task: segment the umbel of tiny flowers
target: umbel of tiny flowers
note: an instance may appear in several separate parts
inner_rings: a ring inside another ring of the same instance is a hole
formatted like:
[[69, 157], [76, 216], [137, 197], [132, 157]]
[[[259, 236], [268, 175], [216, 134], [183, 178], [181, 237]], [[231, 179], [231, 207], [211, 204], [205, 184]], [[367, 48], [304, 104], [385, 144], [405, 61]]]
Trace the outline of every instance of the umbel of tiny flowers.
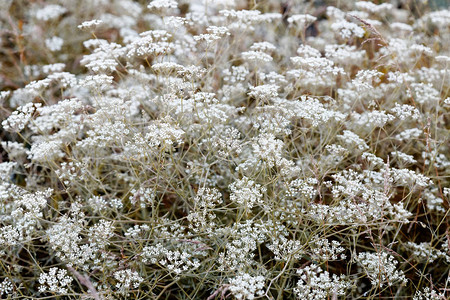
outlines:
[[39, 280], [40, 286], [38, 291], [42, 293], [49, 292], [57, 294], [67, 294], [71, 285], [73, 278], [67, 275], [67, 270], [54, 267], [50, 268], [48, 273], [44, 272], [40, 274]]
[[95, 28], [99, 25], [103, 23], [103, 21], [101, 20], [92, 20], [88, 21], [85, 21], [79, 25], [78, 26], [79, 29], [82, 30], [87, 31], [91, 31], [95, 30]]

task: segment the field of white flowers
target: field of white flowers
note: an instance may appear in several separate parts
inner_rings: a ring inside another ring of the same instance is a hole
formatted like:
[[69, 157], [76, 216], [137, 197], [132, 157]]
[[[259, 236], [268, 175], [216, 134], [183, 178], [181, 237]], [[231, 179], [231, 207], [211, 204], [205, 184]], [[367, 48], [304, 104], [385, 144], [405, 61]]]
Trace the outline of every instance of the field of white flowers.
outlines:
[[339, 0], [178, 0], [52, 0], [46, 1], [0, 0], [0, 136], [0, 299], [322, 299], [387, 299], [446, 300], [450, 295], [450, 11], [444, 0], [433, 6], [422, 0], [363, 1]]

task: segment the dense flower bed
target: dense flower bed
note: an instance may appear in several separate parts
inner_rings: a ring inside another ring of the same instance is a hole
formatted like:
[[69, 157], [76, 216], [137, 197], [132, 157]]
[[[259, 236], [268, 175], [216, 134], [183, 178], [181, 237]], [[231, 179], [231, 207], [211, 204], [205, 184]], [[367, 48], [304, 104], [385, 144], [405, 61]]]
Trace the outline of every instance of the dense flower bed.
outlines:
[[424, 1], [306, 1], [162, 0], [144, 1], [116, 0], [4, 1], [0, 13], [1, 42], [0, 69], [1, 132], [0, 191], [0, 297], [14, 299], [234, 299], [448, 299], [450, 295], [449, 208], [450, 200], [450, 10], [431, 10]]

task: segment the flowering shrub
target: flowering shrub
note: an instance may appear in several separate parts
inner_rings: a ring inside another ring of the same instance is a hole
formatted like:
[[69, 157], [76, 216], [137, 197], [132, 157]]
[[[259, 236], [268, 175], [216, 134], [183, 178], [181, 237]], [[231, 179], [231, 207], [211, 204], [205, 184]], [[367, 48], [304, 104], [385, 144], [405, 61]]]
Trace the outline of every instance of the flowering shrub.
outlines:
[[0, 196], [0, 297], [11, 299], [226, 299], [379, 299], [384, 298], [449, 299], [450, 252], [449, 211], [450, 203], [450, 10], [431, 10], [424, 1], [322, 1], [146, 0], [14, 1], [1, 1], [0, 93], [1, 109]]

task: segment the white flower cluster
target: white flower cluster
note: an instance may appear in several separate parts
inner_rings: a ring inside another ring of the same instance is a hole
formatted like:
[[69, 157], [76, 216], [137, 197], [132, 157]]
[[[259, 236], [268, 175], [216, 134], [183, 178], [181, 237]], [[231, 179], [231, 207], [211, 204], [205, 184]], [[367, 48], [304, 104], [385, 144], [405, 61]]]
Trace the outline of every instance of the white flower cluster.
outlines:
[[[167, 270], [167, 271], [176, 275], [192, 271], [200, 267], [201, 264], [199, 259], [194, 256], [196, 255], [200, 255], [204, 253], [198, 252], [194, 255], [197, 249], [190, 247], [191, 248], [184, 247], [180, 247], [180, 249], [172, 250], [167, 249], [163, 244], [159, 243], [154, 246], [147, 246], [143, 248], [142, 253], [142, 259], [143, 263], [154, 264], [158, 265]], [[189, 246], [196, 245], [194, 243]]]
[[362, 158], [366, 160], [372, 165], [376, 167], [383, 167], [385, 164], [383, 159], [369, 152], [364, 152], [361, 156]]
[[31, 148], [27, 153], [29, 159], [35, 162], [45, 162], [54, 161], [65, 156], [64, 152], [61, 150], [62, 146], [61, 141], [54, 140], [56, 141], [44, 141], [40, 143], [34, 143]]
[[356, 8], [373, 13], [385, 13], [392, 9], [393, 7], [393, 5], [389, 3], [384, 3], [378, 4], [378, 5], [371, 2], [365, 1], [359, 1], [355, 3]]
[[215, 26], [210, 26], [205, 30], [209, 33], [205, 34], [202, 34], [194, 36], [193, 37], [194, 40], [198, 42], [203, 40], [208, 44], [212, 43], [221, 39], [225, 36], [230, 35], [228, 28], [223, 26], [219, 27]]
[[339, 75], [345, 75], [345, 72], [343, 68], [335, 66], [333, 61], [327, 58], [322, 57], [319, 51], [309, 46], [301, 46], [296, 52], [300, 55], [289, 58], [296, 68], [286, 72], [289, 78], [296, 78], [295, 85], [302, 88], [320, 88], [333, 86], [336, 84], [336, 80]]
[[328, 43], [325, 47], [325, 57], [331, 60], [335, 63], [341, 65], [349, 65], [347, 64], [357, 65], [361, 64], [364, 60], [366, 56], [366, 50], [359, 50], [354, 46], [342, 45], [338, 44], [334, 44], [330, 45]]
[[348, 39], [352, 37], [356, 37], [361, 38], [364, 36], [365, 32], [363, 28], [354, 23], [349, 22], [345, 20], [341, 20], [334, 22], [331, 26], [332, 30], [333, 30], [339, 34], [343, 39]]
[[337, 138], [341, 139], [343, 143], [347, 145], [348, 146], [354, 146], [350, 148], [347, 150], [352, 151], [355, 145], [360, 152], [369, 148], [364, 140], [359, 137], [358, 135], [353, 132], [345, 129], [342, 135], [337, 135]]
[[422, 154], [422, 158], [424, 158], [424, 161], [425, 165], [432, 165], [437, 168], [441, 169], [445, 169], [449, 167], [450, 167], [450, 158], [447, 158], [445, 154], [437, 152], [439, 150], [435, 148], [430, 151], [423, 151]]
[[407, 244], [406, 242], [406, 247], [412, 252], [412, 256], [420, 262], [432, 263], [436, 260], [440, 258], [446, 258], [446, 253], [433, 247], [432, 247], [430, 242], [422, 242], [418, 244], [417, 244], [413, 242], [408, 242]]
[[136, 271], [129, 270], [131, 269], [128, 269], [124, 270], [120, 270], [115, 272], [114, 274], [114, 278], [118, 281], [115, 286], [119, 291], [120, 294], [127, 295], [129, 290], [132, 289], [137, 289], [142, 281], [144, 281], [144, 277], [143, 279]]
[[[432, 84], [420, 83], [412, 83], [411, 85], [412, 91], [412, 95], [416, 101], [420, 104], [430, 106], [434, 105], [440, 101], [441, 99], [439, 91], [435, 88], [434, 88]], [[410, 94], [410, 91], [408, 91], [408, 94]]]
[[151, 55], [160, 55], [167, 54], [171, 53], [174, 49], [173, 43], [169, 42], [169, 38], [173, 35], [164, 30], [150, 30], [139, 34], [139, 37], [135, 38], [127, 47], [126, 57], [130, 59], [137, 57], [143, 57]]
[[252, 276], [248, 273], [244, 273], [233, 278], [229, 280], [229, 284], [228, 288], [235, 298], [241, 300], [247, 299], [251, 300], [263, 295], [264, 293], [265, 280], [264, 276], [258, 275], [260, 276]]
[[420, 117], [420, 113], [418, 109], [410, 105], [400, 105], [397, 103], [395, 103], [395, 107], [391, 109], [391, 113], [392, 111], [399, 119], [404, 120], [410, 119], [414, 120], [418, 120]]
[[272, 243], [266, 245], [268, 249], [272, 251], [274, 255], [274, 259], [277, 260], [289, 262], [291, 259], [300, 260], [304, 252], [305, 245], [301, 241], [295, 240], [291, 240], [286, 238], [282, 235], [278, 236], [280, 237], [274, 239]]
[[197, 193], [196, 197], [194, 199], [194, 206], [193, 210], [187, 217], [193, 229], [201, 228], [204, 230], [211, 232], [215, 227], [214, 218], [215, 220], [216, 216], [211, 210], [223, 202], [221, 193], [216, 189], [212, 188], [200, 188]]
[[344, 296], [347, 289], [351, 288], [351, 284], [345, 280], [345, 277], [341, 275], [340, 277], [335, 274], [330, 275], [328, 271], [324, 271], [318, 266], [313, 264], [297, 270], [297, 272], [300, 278], [294, 291], [298, 299], [304, 299], [321, 300], [330, 297]]
[[101, 74], [99, 75], [90, 75], [86, 76], [86, 78], [80, 81], [80, 85], [82, 86], [90, 89], [102, 91], [109, 88], [112, 83], [114, 78], [113, 76], [109, 76], [105, 74]]
[[207, 144], [217, 151], [220, 156], [224, 158], [231, 156], [238, 155], [242, 152], [242, 144], [241, 133], [235, 127], [219, 124], [211, 128], [211, 134], [209, 138], [206, 138], [201, 141], [200, 145]]
[[[12, 197], [16, 198], [14, 202], [4, 206], [4, 212], [2, 218], [4, 226], [0, 227], [0, 245], [5, 246], [16, 246], [24, 243], [30, 240], [34, 237], [36, 229], [41, 227], [40, 222], [43, 216], [43, 212], [47, 205], [47, 200], [52, 194], [53, 190], [49, 189], [33, 193], [29, 193], [13, 185], [10, 189], [8, 185], [2, 184], [0, 186], [2, 190], [1, 196], [3, 201]], [[2, 163], [3, 168], [2, 173], [10, 172], [13, 166], [9, 165], [7, 169]], [[5, 194], [5, 188], [8, 188], [8, 193]]]
[[421, 291], [418, 290], [414, 295], [413, 300], [440, 300], [445, 299], [445, 294], [443, 293], [438, 294], [435, 290], [430, 289], [429, 287], [426, 287]]
[[106, 73], [115, 71], [117, 66], [119, 65], [118, 59], [125, 54], [124, 50], [119, 44], [113, 43], [101, 43], [94, 49], [93, 53], [89, 55], [85, 55], [80, 62], [83, 65], [87, 68], [91, 70], [95, 73], [105, 72]]
[[78, 28], [81, 30], [91, 30], [95, 28], [97, 26], [103, 23], [103, 21], [101, 20], [92, 20], [88, 21], [84, 21], [82, 24], [78, 25]]
[[267, 103], [268, 102], [273, 98], [277, 97], [278, 94], [277, 91], [279, 87], [277, 85], [271, 84], [265, 84], [267, 85], [262, 85], [254, 87], [250, 87], [250, 91], [248, 95], [263, 103]]
[[55, 19], [59, 17], [63, 14], [67, 12], [67, 9], [62, 6], [55, 4], [51, 4], [39, 9], [35, 12], [35, 16], [38, 20], [47, 21]]
[[417, 139], [423, 134], [423, 131], [417, 128], [410, 128], [412, 129], [407, 129], [403, 131], [395, 136], [396, 139], [402, 141], [408, 141], [412, 140]]
[[260, 134], [255, 140], [252, 144], [254, 154], [260, 159], [266, 162], [267, 166], [270, 168], [276, 166], [282, 166], [288, 164], [285, 158], [281, 156], [283, 152], [282, 150], [284, 146], [283, 141], [278, 139], [272, 134]]
[[366, 129], [371, 130], [372, 130], [377, 127], [384, 127], [386, 124], [394, 119], [394, 116], [388, 114], [384, 111], [379, 111], [376, 110], [372, 111], [366, 112], [362, 114], [358, 114], [356, 113], [351, 116], [355, 118], [354, 126], [362, 127], [366, 127]]
[[379, 82], [379, 78], [383, 73], [373, 70], [361, 70], [356, 74], [354, 79], [352, 80], [350, 84], [356, 91], [360, 93], [363, 92], [373, 89], [373, 82], [377, 83]]
[[339, 121], [343, 120], [345, 117], [345, 115], [337, 111], [335, 111], [323, 104], [317, 99], [313, 97], [301, 96], [299, 100], [293, 101], [284, 101], [279, 104], [289, 112], [294, 113], [294, 117], [301, 119], [305, 121], [305, 125], [309, 124], [309, 127], [316, 127], [320, 125], [324, 124], [332, 120]]
[[[2, 125], [0, 148], [0, 298], [70, 297], [75, 298], [180, 298], [211, 299], [220, 295], [242, 300], [268, 297], [310, 299], [371, 298], [448, 298], [449, 237], [443, 226], [448, 215], [450, 156], [448, 118], [450, 106], [450, 10], [430, 7], [432, 1], [396, 0], [384, 1], [298, 1], [172, 0], [16, 1], [1, 1], [0, 28], [11, 28], [3, 32], [0, 60], [0, 97]], [[72, 274], [79, 286], [72, 285]]]
[[243, 270], [256, 263], [253, 259], [254, 255], [253, 251], [256, 250], [258, 245], [264, 243], [269, 232], [267, 228], [270, 227], [270, 224], [261, 224], [249, 220], [244, 223], [235, 225], [235, 228], [223, 228], [220, 233], [226, 234], [230, 240], [225, 246], [225, 251], [219, 253], [218, 262], [221, 270]]
[[[59, 221], [59, 222], [47, 230], [47, 237], [52, 250], [54, 251], [57, 257], [63, 261], [69, 266], [79, 266], [86, 270], [90, 268], [87, 262], [90, 260], [94, 260], [99, 253], [99, 248], [97, 242], [89, 243], [84, 243], [81, 235], [80, 235], [84, 227], [83, 220], [77, 220], [64, 216]], [[107, 232], [105, 239], [100, 242], [104, 245], [109, 234]]]
[[255, 205], [259, 204], [259, 205], [263, 204], [263, 194], [265, 193], [266, 189], [260, 185], [255, 183], [254, 181], [244, 176], [243, 178], [232, 183], [229, 187], [231, 192], [230, 199], [232, 201], [243, 207], [250, 209], [254, 207]]
[[42, 293], [46, 292], [50, 292], [58, 294], [64, 294], [68, 293], [70, 287], [73, 280], [73, 278], [67, 275], [67, 271], [56, 267], [52, 267], [54, 268], [50, 268], [48, 273], [44, 272], [40, 274], [39, 280], [40, 286], [38, 291]]
[[306, 27], [317, 20], [317, 18], [311, 15], [307, 14], [296, 14], [298, 15], [293, 15], [288, 18], [287, 20], [290, 25], [294, 25], [299, 27], [300, 28]]
[[265, 63], [271, 62], [273, 59], [270, 55], [265, 53], [261, 51], [247, 51], [242, 53], [242, 58], [246, 61], [247, 61], [256, 65], [262, 65]]
[[117, 199], [105, 199], [105, 197], [98, 196], [95, 196], [91, 197], [86, 201], [89, 206], [93, 209], [93, 211], [97, 213], [100, 212], [100, 213], [108, 211], [112, 209], [119, 209], [123, 207], [123, 205], [122, 200], [115, 198]]
[[317, 179], [313, 178], [307, 178], [306, 180], [300, 179], [296, 179], [290, 182], [287, 190], [286, 193], [289, 197], [296, 197], [300, 196], [305, 198], [309, 200], [313, 199], [316, 194], [316, 190], [314, 186], [314, 185], [319, 184], [318, 183]]
[[276, 46], [269, 42], [265, 41], [264, 42], [260, 42], [254, 43], [251, 47], [250, 45], [250, 50], [256, 51], [267, 52], [272, 52], [276, 50]]
[[9, 278], [5, 278], [0, 284], [0, 296], [7, 295], [11, 294], [12, 293], [14, 288], [13, 284]]
[[150, 2], [147, 7], [150, 9], [165, 9], [176, 8], [178, 7], [178, 3], [176, 1], [172, 0], [154, 0]]
[[391, 152], [391, 155], [399, 160], [401, 164], [413, 164], [417, 162], [412, 155], [409, 155], [405, 153], [398, 151], [394, 151], [396, 152]]
[[89, 228], [88, 236], [91, 243], [95, 243], [97, 245], [101, 248], [105, 248], [106, 246], [110, 244], [110, 238], [113, 237], [114, 233], [114, 228], [113, 223], [112, 221], [108, 221], [104, 219], [100, 219], [100, 221]]
[[2, 121], [2, 125], [5, 130], [10, 131], [19, 131], [23, 130], [30, 120], [37, 108], [41, 107], [42, 103], [29, 103], [21, 107], [17, 108], [6, 120]]
[[144, 235], [149, 231], [150, 231], [150, 227], [148, 225], [144, 224], [142, 225], [135, 225], [132, 227], [128, 228], [124, 234], [124, 236], [132, 239], [135, 241], [143, 238]]
[[[384, 193], [384, 185], [391, 185], [391, 180], [381, 173], [376, 174], [372, 172], [359, 173], [353, 170], [346, 170], [332, 176], [336, 183], [332, 188], [332, 195], [336, 202], [329, 205], [313, 203], [307, 214], [313, 219], [319, 222], [329, 222], [333, 224], [346, 224], [359, 223], [364, 224], [371, 220], [379, 220], [388, 216], [397, 222], [409, 222], [408, 219], [412, 214], [403, 207], [403, 203], [392, 204], [389, 200], [388, 196]], [[378, 184], [383, 185], [383, 189], [378, 190], [373, 188], [373, 181], [378, 181]]]
[[444, 207], [444, 200], [440, 197], [436, 196], [436, 194], [440, 194], [436, 188], [432, 189], [427, 188], [423, 192], [423, 197], [426, 201], [426, 205], [429, 210], [433, 210], [439, 212], [444, 213], [447, 211]]
[[63, 45], [64, 41], [62, 38], [55, 36], [45, 40], [45, 43], [48, 49], [53, 52], [60, 51]]
[[156, 195], [152, 188], [141, 187], [138, 189], [132, 189], [130, 192], [131, 195], [129, 196], [130, 202], [135, 206], [138, 202], [140, 205], [140, 207], [144, 208], [148, 206], [152, 206], [155, 200]]
[[19, 158], [19, 157], [23, 156], [26, 152], [26, 149], [22, 143], [7, 141], [3, 141], [1, 142], [0, 143], [1, 147], [3, 148], [11, 159], [11, 161], [9, 162], [1, 162], [0, 165], [0, 179], [6, 182], [8, 182], [13, 168], [18, 164], [12, 160]]
[[332, 240], [331, 243], [327, 239], [315, 237], [312, 242], [316, 246], [311, 248], [313, 258], [319, 261], [323, 261], [336, 260], [340, 259], [342, 260], [346, 259], [346, 255], [344, 254], [345, 248], [341, 246], [341, 243], [335, 240]]
[[426, 187], [430, 185], [430, 178], [427, 177], [421, 174], [419, 174], [411, 170], [407, 169], [401, 169], [391, 168], [390, 171], [390, 175], [393, 179], [396, 184], [400, 186], [407, 186], [411, 188], [411, 190], [415, 189], [416, 188], [422, 188]]
[[360, 252], [356, 259], [359, 264], [370, 279], [373, 286], [382, 287], [387, 283], [389, 287], [393, 285], [397, 282], [400, 282], [406, 285], [407, 280], [403, 271], [397, 269], [398, 261], [395, 260], [394, 257], [385, 252], [376, 253], [364, 252]]

